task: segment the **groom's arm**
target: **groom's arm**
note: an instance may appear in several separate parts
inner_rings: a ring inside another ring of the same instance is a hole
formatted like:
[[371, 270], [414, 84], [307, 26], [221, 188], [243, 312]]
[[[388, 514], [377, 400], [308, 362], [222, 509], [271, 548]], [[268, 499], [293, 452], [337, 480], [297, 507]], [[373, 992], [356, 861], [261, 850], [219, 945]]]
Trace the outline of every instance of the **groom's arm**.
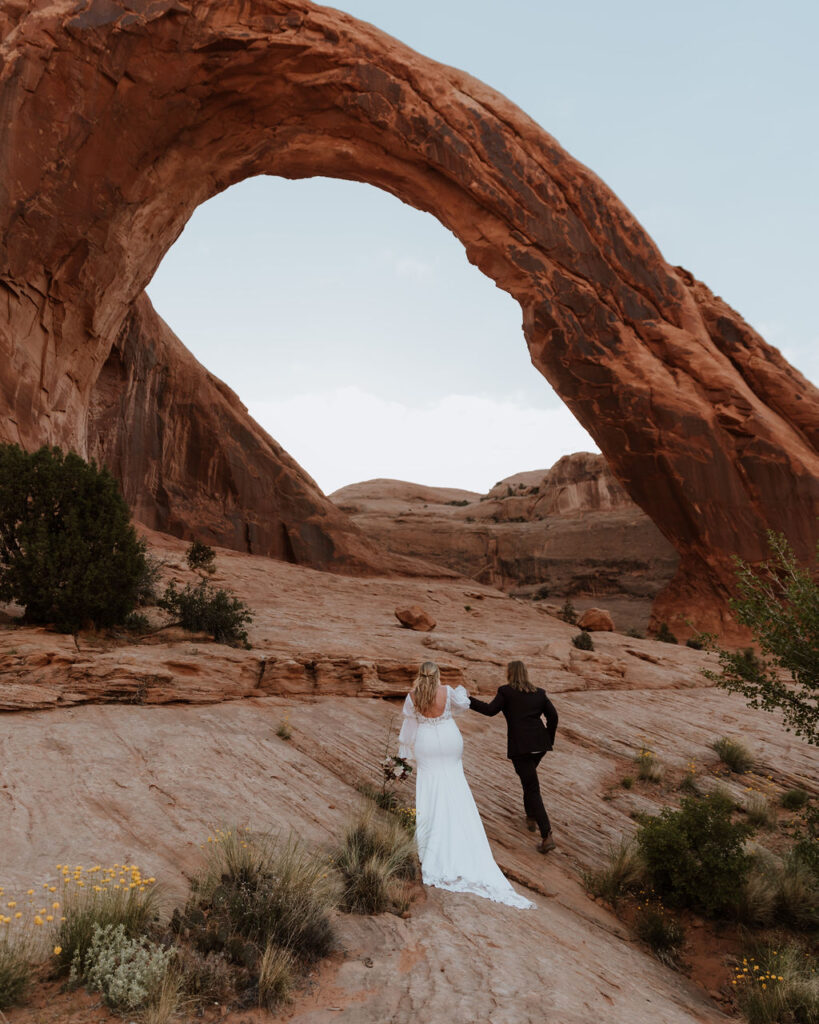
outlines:
[[487, 703], [474, 697], [470, 697], [470, 709], [487, 716], [493, 716], [500, 712], [504, 705], [504, 695], [500, 689], [491, 702]]
[[548, 696], [545, 699], [545, 706], [542, 712], [546, 719], [547, 727], [550, 743], [554, 744], [555, 735], [558, 723], [558, 713]]

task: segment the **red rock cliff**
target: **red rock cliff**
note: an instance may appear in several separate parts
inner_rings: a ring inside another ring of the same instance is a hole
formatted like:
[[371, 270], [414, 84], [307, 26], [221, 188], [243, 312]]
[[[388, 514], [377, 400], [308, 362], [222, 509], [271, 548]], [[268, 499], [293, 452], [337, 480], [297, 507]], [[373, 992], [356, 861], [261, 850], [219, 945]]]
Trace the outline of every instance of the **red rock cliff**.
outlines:
[[[649, 237], [611, 191], [514, 105], [467, 74], [425, 59], [379, 31], [340, 12], [298, 0], [39, 0], [31, 5], [12, 0], [0, 16], [0, 355], [0, 412], [3, 436], [31, 445], [48, 439], [89, 453], [89, 412], [98, 378], [157, 265], [198, 204], [246, 176], [263, 173], [302, 177], [320, 174], [369, 182], [434, 215], [461, 239], [469, 259], [520, 302], [531, 358], [598, 443], [617, 479], [681, 553], [679, 571], [654, 608], [661, 619], [687, 614], [701, 627], [727, 626], [725, 601], [732, 581], [731, 554], [756, 561], [765, 555], [764, 529], [785, 531], [801, 557], [808, 558], [816, 540], [819, 503], [819, 394], [796, 370], [686, 271], [668, 266]], [[231, 494], [228, 477], [196, 478], [203, 467], [230, 464], [225, 458], [192, 458], [190, 493]], [[253, 528], [255, 514], [242, 517], [253, 496], [239, 491], [229, 515]], [[150, 484], [141, 512], [156, 520], [164, 496]], [[267, 502], [292, 536], [291, 506], [272, 495]], [[333, 536], [334, 568], [345, 569], [344, 545]], [[187, 414], [196, 424], [206, 411], [197, 401]], [[249, 454], [245, 481], [256, 473]]]

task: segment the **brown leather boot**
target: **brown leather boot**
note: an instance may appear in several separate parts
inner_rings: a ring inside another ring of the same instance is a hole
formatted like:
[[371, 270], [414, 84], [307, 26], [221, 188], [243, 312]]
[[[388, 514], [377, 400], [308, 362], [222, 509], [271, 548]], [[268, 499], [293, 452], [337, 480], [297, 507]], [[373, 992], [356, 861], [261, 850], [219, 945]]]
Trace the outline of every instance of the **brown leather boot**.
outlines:
[[538, 849], [540, 853], [544, 854], [548, 853], [556, 848], [556, 844], [553, 838], [551, 830], [546, 836], [542, 838]]
[[530, 817], [526, 816], [526, 827], [529, 832], [535, 832], [537, 828], [537, 823], [535, 818]]

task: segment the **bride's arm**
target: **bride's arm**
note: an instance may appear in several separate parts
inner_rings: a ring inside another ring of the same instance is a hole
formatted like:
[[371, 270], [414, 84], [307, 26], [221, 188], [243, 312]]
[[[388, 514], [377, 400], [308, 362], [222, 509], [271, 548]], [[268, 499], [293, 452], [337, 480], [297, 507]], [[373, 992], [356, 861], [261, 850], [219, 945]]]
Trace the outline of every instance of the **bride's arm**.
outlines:
[[461, 685], [454, 687], [449, 687], [450, 693], [450, 710], [453, 715], [458, 715], [469, 709], [470, 705], [470, 697], [465, 687]]
[[398, 740], [399, 747], [398, 755], [406, 760], [415, 760], [414, 747], [418, 725], [416, 713], [410, 696], [408, 693], [403, 708], [403, 721]]

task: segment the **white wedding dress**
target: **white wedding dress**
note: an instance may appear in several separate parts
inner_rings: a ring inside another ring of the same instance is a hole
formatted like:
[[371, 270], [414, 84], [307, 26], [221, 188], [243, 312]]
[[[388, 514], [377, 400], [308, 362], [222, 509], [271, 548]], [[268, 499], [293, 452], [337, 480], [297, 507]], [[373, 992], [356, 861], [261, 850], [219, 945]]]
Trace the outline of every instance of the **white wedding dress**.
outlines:
[[452, 716], [469, 709], [469, 698], [464, 686], [448, 687], [444, 712], [434, 719], [417, 714], [410, 695], [406, 699], [403, 710], [404, 719], [399, 738], [399, 756], [416, 762], [416, 833], [423, 883], [456, 892], [467, 892], [522, 909], [533, 908], [535, 904], [516, 893], [495, 862], [475, 802], [464, 774], [462, 764], [463, 738]]

